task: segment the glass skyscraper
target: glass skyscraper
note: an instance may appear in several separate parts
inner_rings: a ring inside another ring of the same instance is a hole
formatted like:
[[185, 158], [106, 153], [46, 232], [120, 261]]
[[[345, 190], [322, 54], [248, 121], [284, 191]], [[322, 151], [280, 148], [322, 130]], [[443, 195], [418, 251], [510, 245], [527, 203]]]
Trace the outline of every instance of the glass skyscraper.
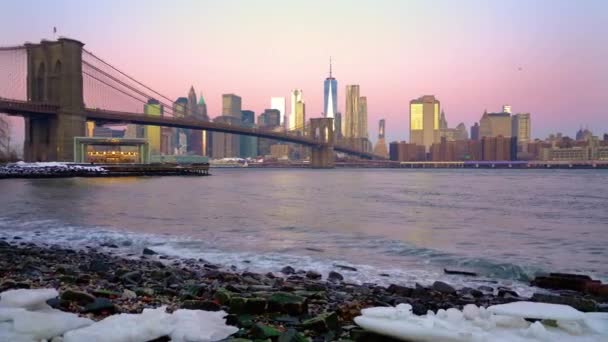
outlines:
[[337, 107], [337, 80], [332, 77], [332, 69], [331, 58], [330, 60], [329, 77], [326, 78], [324, 82], [324, 108], [323, 113], [324, 117], [329, 118], [335, 118], [335, 114], [338, 112]]

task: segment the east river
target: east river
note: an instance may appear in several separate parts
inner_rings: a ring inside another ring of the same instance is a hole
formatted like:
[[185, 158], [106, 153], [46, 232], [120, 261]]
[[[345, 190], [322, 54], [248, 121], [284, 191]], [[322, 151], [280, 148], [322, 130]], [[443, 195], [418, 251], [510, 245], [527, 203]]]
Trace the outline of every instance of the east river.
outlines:
[[[144, 246], [171, 257], [202, 258], [213, 263], [258, 271], [279, 271], [283, 266], [327, 272], [337, 264], [355, 267], [358, 271], [344, 271], [345, 278], [359, 282], [428, 283], [439, 278], [454, 282], [498, 282], [525, 289], [525, 281], [538, 272], [555, 271], [585, 273], [606, 281], [608, 277], [608, 174], [606, 170], [402, 170], [337, 169], [330, 170], [281, 169], [214, 169], [210, 177], [77, 178], [61, 179], [0, 179], [0, 237], [81, 247], [111, 244], [113, 253], [140, 253]], [[443, 268], [462, 269], [478, 272], [481, 277], [471, 278], [443, 274]]]

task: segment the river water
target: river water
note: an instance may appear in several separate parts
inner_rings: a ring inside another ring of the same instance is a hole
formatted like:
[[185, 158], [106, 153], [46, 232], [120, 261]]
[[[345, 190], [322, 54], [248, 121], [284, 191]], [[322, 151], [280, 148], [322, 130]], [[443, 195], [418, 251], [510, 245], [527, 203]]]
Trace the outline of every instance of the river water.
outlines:
[[[0, 236], [10, 239], [17, 235], [27, 240], [80, 247], [111, 243], [119, 246], [115, 253], [140, 253], [144, 246], [170, 256], [202, 258], [210, 262], [255, 271], [277, 271], [288, 264], [298, 269], [314, 269], [327, 274], [337, 264], [355, 266], [357, 272], [338, 270], [350, 281], [406, 284], [425, 283], [440, 279], [463, 285], [482, 282], [499, 282], [526, 291], [525, 281], [538, 272], [554, 271], [586, 273], [606, 281], [608, 272], [608, 172], [600, 170], [404, 170], [339, 169], [331, 170], [281, 169], [215, 169], [211, 177], [76, 178], [67, 179], [0, 180]], [[477, 271], [481, 277], [473, 278], [442, 274], [445, 267]]]

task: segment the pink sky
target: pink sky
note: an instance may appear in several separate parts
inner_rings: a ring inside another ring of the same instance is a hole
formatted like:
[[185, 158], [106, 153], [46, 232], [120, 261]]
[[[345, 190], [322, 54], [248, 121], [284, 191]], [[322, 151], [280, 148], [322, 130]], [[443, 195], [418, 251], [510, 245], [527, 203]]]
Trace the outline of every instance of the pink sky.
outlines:
[[515, 112], [531, 112], [534, 137], [544, 137], [557, 130], [573, 136], [580, 125], [587, 125], [597, 134], [608, 132], [608, 116], [606, 105], [608, 94], [608, 1], [524, 0], [502, 1], [399, 1], [317, 0], [300, 2], [267, 0], [255, 1], [117, 1], [83, 2], [67, 0], [53, 2], [28, 0], [4, 5], [14, 15], [0, 23], [1, 46], [49, 38], [52, 27], [57, 26], [60, 34], [82, 40], [88, 49], [170, 97], [185, 96], [191, 84], [204, 94], [212, 118], [221, 112], [221, 93], [235, 93], [243, 97], [243, 108], [259, 113], [269, 106], [271, 96], [288, 96], [291, 89], [302, 88], [308, 117], [319, 116], [322, 110], [323, 81], [327, 74], [329, 55], [334, 59], [334, 75], [339, 83], [339, 109], [344, 112], [344, 89], [347, 84], [359, 84], [368, 101], [370, 136], [375, 139], [378, 119], [386, 118], [388, 140], [408, 140], [408, 101], [425, 94], [434, 94], [441, 101], [451, 128], [463, 121], [468, 127], [478, 120], [484, 110], [498, 111], [503, 104], [510, 104]]

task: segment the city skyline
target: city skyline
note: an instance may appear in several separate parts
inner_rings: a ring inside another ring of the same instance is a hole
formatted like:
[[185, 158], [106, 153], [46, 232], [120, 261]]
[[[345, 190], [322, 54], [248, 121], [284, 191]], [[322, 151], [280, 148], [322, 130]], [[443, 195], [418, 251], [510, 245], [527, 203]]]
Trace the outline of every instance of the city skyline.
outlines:
[[[0, 44], [7, 45], [53, 38], [52, 28], [57, 26], [58, 34], [83, 40], [91, 51], [96, 51], [150, 84], [159, 84], [159, 90], [177, 98], [192, 85], [206, 95], [209, 117], [214, 118], [221, 114], [221, 94], [236, 93], [243, 97], [243, 107], [262, 114], [271, 96], [288, 97], [290, 89], [302, 89], [307, 95], [307, 117], [320, 117], [323, 110], [323, 91], [320, 83], [327, 75], [327, 58], [332, 55], [334, 74], [341, 84], [359, 84], [367, 91], [369, 137], [377, 137], [375, 122], [382, 117], [387, 120], [387, 141], [408, 140], [408, 100], [431, 93], [440, 99], [449, 121], [455, 124], [463, 121], [468, 128], [478, 120], [484, 110], [498, 111], [503, 103], [509, 103], [515, 112], [533, 113], [535, 123], [532, 138], [542, 138], [559, 131], [572, 136], [579, 126], [589, 126], [597, 135], [608, 131], [602, 99], [608, 91], [608, 67], [601, 61], [608, 58], [608, 46], [597, 43], [605, 33], [602, 24], [608, 17], [608, 4], [600, 1], [587, 1], [585, 7], [565, 1], [527, 3], [520, 1], [487, 4], [477, 1], [462, 1], [458, 7], [448, 7], [444, 0], [434, 3], [381, 1], [371, 11], [361, 3], [338, 1], [325, 5], [326, 11], [317, 14], [315, 4], [286, 4], [270, 1], [254, 6], [237, 0], [220, 3], [178, 1], [171, 5], [159, 2], [84, 4], [63, 0], [52, 4], [39, 1], [27, 1], [5, 5], [18, 14], [0, 23], [6, 38]], [[343, 38], [344, 32], [331, 32], [322, 19], [314, 30], [306, 21], [312, 14], [337, 18], [331, 25], [344, 24], [347, 16], [345, 10], [359, 20], [352, 37]], [[175, 28], [155, 27], [150, 10], [195, 13], [206, 20], [181, 20]], [[245, 29], [224, 27], [221, 23], [228, 9], [243, 24], [254, 23], [255, 14], [265, 10], [274, 15], [264, 23], [256, 22]], [[435, 11], [442, 20], [441, 27], [424, 31], [414, 29]], [[260, 51], [244, 60], [228, 50], [229, 42]], [[302, 26], [288, 25], [287, 13], [295, 8], [302, 12]], [[338, 112], [345, 112], [345, 88], [338, 89]], [[303, 44], [307, 54], [295, 54], [286, 52]], [[282, 38], [296, 33], [302, 38], [292, 42]], [[16, 20], [28, 20], [31, 24], [25, 29]], [[104, 27], [109, 33], [101, 35], [97, 27]], [[127, 14], [135, 11], [141, 14], [133, 18]], [[564, 26], [564, 18], [576, 24]], [[535, 20], [538, 15], [544, 17], [542, 23]]]

